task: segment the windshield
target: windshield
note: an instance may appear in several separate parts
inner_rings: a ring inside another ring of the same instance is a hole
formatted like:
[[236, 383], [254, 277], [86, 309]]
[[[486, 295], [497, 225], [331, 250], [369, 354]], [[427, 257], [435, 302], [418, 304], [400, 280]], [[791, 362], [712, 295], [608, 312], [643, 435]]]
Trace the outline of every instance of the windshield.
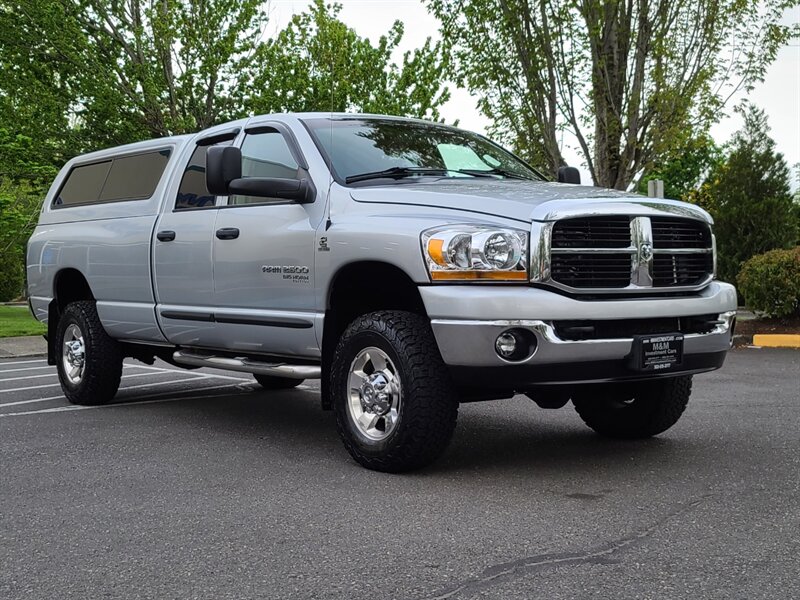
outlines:
[[357, 183], [362, 185], [374, 180], [384, 184], [391, 180], [408, 182], [423, 177], [473, 178], [477, 176], [510, 179], [543, 180], [542, 176], [515, 156], [480, 135], [445, 126], [397, 119], [333, 117], [303, 120], [332, 168], [335, 178], [341, 183]]

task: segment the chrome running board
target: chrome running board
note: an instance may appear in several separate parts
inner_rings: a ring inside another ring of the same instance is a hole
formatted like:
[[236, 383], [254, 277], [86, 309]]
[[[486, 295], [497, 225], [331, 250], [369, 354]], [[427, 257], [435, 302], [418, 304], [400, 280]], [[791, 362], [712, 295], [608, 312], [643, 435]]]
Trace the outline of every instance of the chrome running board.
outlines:
[[223, 369], [248, 373], [297, 379], [321, 379], [321, 367], [314, 365], [305, 365], [261, 362], [241, 357], [228, 357], [198, 354], [180, 350], [173, 353], [173, 360], [177, 363], [189, 366], [205, 367]]

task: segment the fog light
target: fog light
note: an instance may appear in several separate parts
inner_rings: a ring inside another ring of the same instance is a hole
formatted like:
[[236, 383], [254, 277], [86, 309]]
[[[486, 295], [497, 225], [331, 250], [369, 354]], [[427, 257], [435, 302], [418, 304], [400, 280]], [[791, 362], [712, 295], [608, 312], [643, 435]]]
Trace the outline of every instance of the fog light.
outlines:
[[520, 362], [528, 359], [535, 353], [537, 346], [537, 342], [535, 334], [530, 330], [522, 328], [515, 328], [504, 331], [496, 338], [495, 345], [495, 350], [498, 356], [506, 361], [513, 362]]
[[517, 349], [518, 341], [515, 335], [511, 331], [507, 331], [499, 335], [495, 344], [497, 353], [503, 358], [510, 359], [517, 353]]

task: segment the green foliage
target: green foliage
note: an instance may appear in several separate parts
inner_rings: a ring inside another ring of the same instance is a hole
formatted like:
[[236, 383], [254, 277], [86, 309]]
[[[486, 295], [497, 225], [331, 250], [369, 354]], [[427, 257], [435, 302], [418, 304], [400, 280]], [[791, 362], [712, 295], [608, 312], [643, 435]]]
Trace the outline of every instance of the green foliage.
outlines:
[[25, 244], [35, 225], [42, 197], [50, 180], [54, 177], [57, 171], [52, 165], [37, 163], [38, 149], [31, 138], [21, 134], [13, 135], [0, 126], [0, 302], [17, 298], [23, 293], [24, 281], [24, 256]]
[[596, 185], [623, 189], [657, 164], [663, 164], [672, 149], [680, 145], [687, 131], [705, 132], [720, 116], [725, 102], [737, 89], [747, 89], [763, 77], [766, 67], [774, 60], [777, 50], [800, 29], [800, 25], [783, 26], [780, 19], [788, 6], [797, 6], [797, 0], [654, 0], [646, 3], [621, 0], [540, 0], [426, 0], [433, 13], [442, 21], [442, 34], [451, 46], [454, 77], [479, 97], [481, 111], [494, 122], [493, 133], [508, 142], [524, 157], [554, 174], [562, 163], [563, 133], [575, 139]]
[[16, 299], [24, 293], [25, 243], [32, 232], [37, 220], [41, 201], [44, 191], [42, 187], [34, 186], [29, 182], [24, 180], [13, 181], [9, 178], [0, 176], [0, 302]]
[[373, 45], [368, 38], [362, 38], [337, 18], [342, 6], [338, 4], [325, 4], [323, 0], [313, 0], [307, 12], [294, 15], [289, 25], [273, 39], [258, 47], [257, 60], [263, 67], [253, 80], [254, 95], [246, 101], [250, 113], [263, 113], [289, 111], [356, 111], [440, 119], [438, 108], [450, 97], [447, 89], [442, 87], [445, 66], [440, 44], [433, 44], [429, 38], [420, 49], [405, 54], [400, 65], [393, 63], [392, 58], [403, 36], [403, 25], [399, 20]]
[[[241, 103], [255, 66], [253, 51], [267, 19], [260, 0], [204, 0], [200, 2], [150, 2], [106, 0], [54, 0], [50, 2], [5, 3], [0, 11], [0, 29], [4, 37], [3, 60], [18, 69], [16, 86], [22, 97], [30, 97], [30, 89], [39, 89], [50, 103], [62, 109], [61, 122], [66, 118], [90, 149], [139, 139], [193, 131], [242, 113]], [[56, 82], [56, 90], [48, 94], [47, 86]]]
[[790, 191], [790, 173], [783, 156], [775, 151], [775, 143], [769, 135], [770, 129], [764, 112], [751, 105], [743, 109], [744, 127], [735, 136], [728, 150], [728, 157], [715, 167], [699, 190], [690, 194], [689, 199], [709, 211], [714, 218], [718, 252], [718, 272], [720, 279], [734, 282], [742, 264], [753, 256], [774, 249], [792, 247], [798, 240], [800, 221]]
[[708, 135], [702, 134], [698, 136], [690, 136], [683, 140], [662, 157], [639, 182], [637, 186], [637, 192], [647, 195], [648, 181], [653, 180], [663, 180], [665, 197], [672, 199], [687, 200], [702, 183], [705, 176], [723, 160], [722, 151]]
[[[0, 64], [9, 67], [0, 74], [0, 124], [58, 148], [47, 157], [57, 162], [84, 151], [156, 137], [197, 131], [217, 123], [255, 113], [312, 110], [357, 110], [439, 118], [438, 107], [450, 97], [442, 85], [444, 65], [441, 46], [428, 40], [420, 49], [405, 54], [398, 66], [392, 59], [404, 33], [399, 20], [374, 46], [337, 19], [341, 6], [312, 0], [306, 12], [298, 15], [273, 39], [262, 39], [267, 20], [264, 0], [189, 0], [148, 2], [107, 0], [59, 0], [0, 4]], [[69, 144], [59, 143], [66, 132]]]
[[777, 318], [800, 317], [800, 245], [790, 250], [775, 250], [755, 256], [744, 264], [737, 278], [739, 289], [744, 297], [749, 308]]

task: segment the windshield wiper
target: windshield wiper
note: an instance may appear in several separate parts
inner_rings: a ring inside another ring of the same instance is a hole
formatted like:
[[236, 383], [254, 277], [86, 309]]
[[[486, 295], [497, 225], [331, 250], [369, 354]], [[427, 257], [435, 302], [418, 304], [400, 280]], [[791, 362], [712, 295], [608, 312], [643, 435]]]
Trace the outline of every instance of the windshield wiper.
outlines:
[[488, 170], [474, 169], [459, 169], [457, 172], [480, 177], [481, 176], [492, 176], [497, 175], [512, 179], [529, 180], [529, 178], [517, 173], [497, 168], [493, 168]]
[[442, 168], [406, 167], [393, 167], [385, 170], [365, 173], [348, 176], [345, 180], [347, 184], [375, 179], [386, 178], [393, 178], [397, 179], [420, 175], [446, 176], [449, 170]]

